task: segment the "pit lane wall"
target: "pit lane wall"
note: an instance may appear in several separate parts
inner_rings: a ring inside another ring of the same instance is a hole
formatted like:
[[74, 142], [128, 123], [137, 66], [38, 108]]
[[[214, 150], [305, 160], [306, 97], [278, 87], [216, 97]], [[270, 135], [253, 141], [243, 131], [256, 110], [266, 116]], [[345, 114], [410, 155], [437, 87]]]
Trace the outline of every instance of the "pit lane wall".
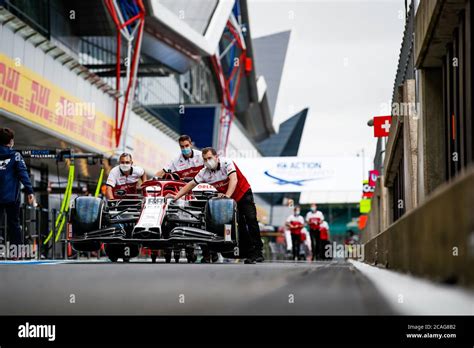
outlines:
[[[421, 205], [409, 212], [386, 229], [365, 242], [365, 261], [372, 264], [432, 279], [437, 281], [452, 282], [474, 287], [474, 166], [451, 182], [440, 187]], [[374, 231], [374, 226], [364, 233], [371, 235]], [[374, 217], [370, 213], [369, 221]]]
[[[70, 56], [52, 43], [47, 41], [42, 44], [37, 44], [38, 33], [35, 37], [35, 42], [30, 38], [24, 36], [22, 31], [15, 32], [4, 22], [0, 27], [0, 114], [44, 133], [46, 138], [53, 137], [84, 150], [102, 153], [108, 158], [116, 152], [113, 133], [115, 110], [115, 100], [111, 92], [98, 82], [98, 78], [87, 72], [85, 68], [78, 63], [75, 57]], [[144, 167], [149, 173], [153, 173], [171, 158], [177, 151], [176, 141], [131, 111], [129, 117], [126, 138], [120, 149], [134, 153], [134, 162]], [[43, 144], [31, 144], [39, 147]], [[28, 139], [22, 139], [23, 144]]]

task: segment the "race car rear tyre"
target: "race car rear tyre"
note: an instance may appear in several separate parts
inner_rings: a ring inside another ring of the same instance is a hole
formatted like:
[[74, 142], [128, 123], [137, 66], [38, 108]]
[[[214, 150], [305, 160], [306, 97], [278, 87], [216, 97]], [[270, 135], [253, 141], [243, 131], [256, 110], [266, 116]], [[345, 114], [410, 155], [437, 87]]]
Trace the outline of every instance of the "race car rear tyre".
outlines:
[[228, 198], [212, 198], [207, 202], [205, 211], [206, 213], [206, 221], [207, 229], [212, 232], [219, 236], [224, 237], [224, 229], [226, 224], [231, 225], [231, 239], [235, 241], [237, 238], [237, 206], [236, 202], [232, 199]]
[[130, 262], [130, 258], [128, 257], [124, 257], [123, 260], [124, 263], [126, 263]]
[[174, 259], [176, 263], [179, 263], [180, 259], [180, 256], [181, 252], [179, 251], [175, 251], [174, 254]]
[[118, 261], [118, 257], [113, 255], [110, 255], [108, 256], [110, 261], [115, 263], [116, 262]]

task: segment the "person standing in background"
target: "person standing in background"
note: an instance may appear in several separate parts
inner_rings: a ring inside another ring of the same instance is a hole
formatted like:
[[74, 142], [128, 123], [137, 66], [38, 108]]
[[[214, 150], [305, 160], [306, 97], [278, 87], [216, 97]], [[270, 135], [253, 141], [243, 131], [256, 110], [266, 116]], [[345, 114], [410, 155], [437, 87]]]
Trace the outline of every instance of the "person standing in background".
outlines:
[[329, 224], [325, 221], [323, 221], [320, 225], [319, 229], [320, 231], [320, 240], [321, 246], [320, 255], [322, 260], [327, 260], [332, 258], [329, 256], [334, 254], [330, 252], [329, 254], [328, 249], [330, 246], [330, 239]]
[[5, 213], [7, 217], [7, 231], [9, 243], [17, 246], [23, 243], [20, 222], [20, 206], [21, 200], [20, 193], [21, 183], [23, 185], [28, 196], [28, 203], [32, 205], [36, 205], [36, 201], [26, 165], [23, 158], [19, 152], [13, 150], [14, 142], [14, 131], [8, 128], [0, 128], [0, 211]]
[[322, 212], [318, 210], [315, 202], [311, 206], [311, 210], [307, 213], [306, 217], [306, 221], [309, 226], [309, 230], [311, 241], [312, 257], [312, 261], [319, 260], [323, 259], [324, 255], [322, 244], [320, 236], [320, 225], [324, 220], [324, 216]]
[[293, 213], [287, 218], [286, 223], [286, 227], [290, 230], [292, 242], [293, 260], [299, 260], [300, 256], [301, 240], [301, 235], [305, 222], [303, 216], [300, 215], [300, 207], [295, 205]]
[[121, 190], [126, 194], [136, 194], [140, 179], [142, 183], [148, 179], [143, 168], [138, 166], [134, 166], [133, 163], [132, 155], [128, 153], [122, 153], [119, 158], [119, 165], [113, 168], [110, 172], [106, 182], [106, 195], [107, 199], [117, 199], [116, 193]]

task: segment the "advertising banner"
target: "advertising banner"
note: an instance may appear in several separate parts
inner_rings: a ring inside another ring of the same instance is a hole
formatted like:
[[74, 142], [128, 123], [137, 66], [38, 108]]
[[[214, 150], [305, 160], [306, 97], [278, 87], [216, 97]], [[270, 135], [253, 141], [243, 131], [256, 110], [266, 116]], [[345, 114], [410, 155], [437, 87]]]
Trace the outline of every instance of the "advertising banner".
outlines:
[[378, 170], [370, 170], [369, 173], [369, 182], [368, 182], [371, 187], [375, 187], [376, 186], [376, 182], [380, 174]]
[[[78, 99], [26, 67], [16, 64], [14, 60], [0, 53], [0, 110], [4, 110], [29, 122], [33, 128], [41, 128], [62, 136], [79, 146], [88, 146], [99, 152], [111, 154], [115, 151], [113, 132], [114, 126], [114, 118], [98, 111], [94, 101], [86, 101]], [[164, 166], [171, 158], [169, 153], [164, 150], [170, 142], [156, 137], [157, 130], [153, 127], [147, 128], [144, 120], [138, 119], [128, 127], [131, 134], [128, 144], [133, 148], [134, 163], [153, 173]], [[172, 143], [173, 149], [178, 148], [173, 139]], [[158, 146], [159, 141], [167, 145]]]
[[234, 161], [248, 179], [253, 191], [257, 193], [288, 192], [327, 191], [349, 192], [360, 191], [360, 182], [362, 181], [361, 168], [361, 158], [355, 157], [273, 157], [251, 158], [239, 158]]
[[23, 66], [16, 66], [15, 61], [0, 53], [0, 108], [17, 115], [33, 123], [72, 139], [80, 143], [86, 144], [104, 152], [109, 151], [113, 146], [113, 119], [95, 109], [95, 103], [82, 101], [72, 96], [37, 74]]
[[362, 214], [366, 214], [370, 212], [371, 208], [371, 199], [362, 199], [360, 202], [360, 213]]
[[369, 180], [364, 180], [362, 186], [362, 196], [365, 198], [372, 198], [375, 190], [375, 187], [369, 185]]

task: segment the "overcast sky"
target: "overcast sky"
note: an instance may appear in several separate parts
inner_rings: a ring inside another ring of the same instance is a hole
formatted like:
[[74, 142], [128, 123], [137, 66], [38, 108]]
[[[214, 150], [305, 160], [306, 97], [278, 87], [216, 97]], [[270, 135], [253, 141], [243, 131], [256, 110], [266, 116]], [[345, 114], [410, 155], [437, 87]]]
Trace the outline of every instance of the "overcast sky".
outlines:
[[305, 107], [309, 107], [309, 113], [299, 152], [299, 156], [330, 155], [354, 155], [364, 147], [368, 162], [372, 161], [375, 150], [375, 142], [372, 128], [367, 126], [367, 122], [372, 116], [388, 114], [387, 109], [390, 102], [404, 27], [404, 0], [373, 0], [369, 1], [351, 0], [342, 1], [336, 0], [248, 0], [251, 31], [254, 38], [291, 29], [290, 40], [275, 112], [275, 123], [276, 127], [290, 116]]

